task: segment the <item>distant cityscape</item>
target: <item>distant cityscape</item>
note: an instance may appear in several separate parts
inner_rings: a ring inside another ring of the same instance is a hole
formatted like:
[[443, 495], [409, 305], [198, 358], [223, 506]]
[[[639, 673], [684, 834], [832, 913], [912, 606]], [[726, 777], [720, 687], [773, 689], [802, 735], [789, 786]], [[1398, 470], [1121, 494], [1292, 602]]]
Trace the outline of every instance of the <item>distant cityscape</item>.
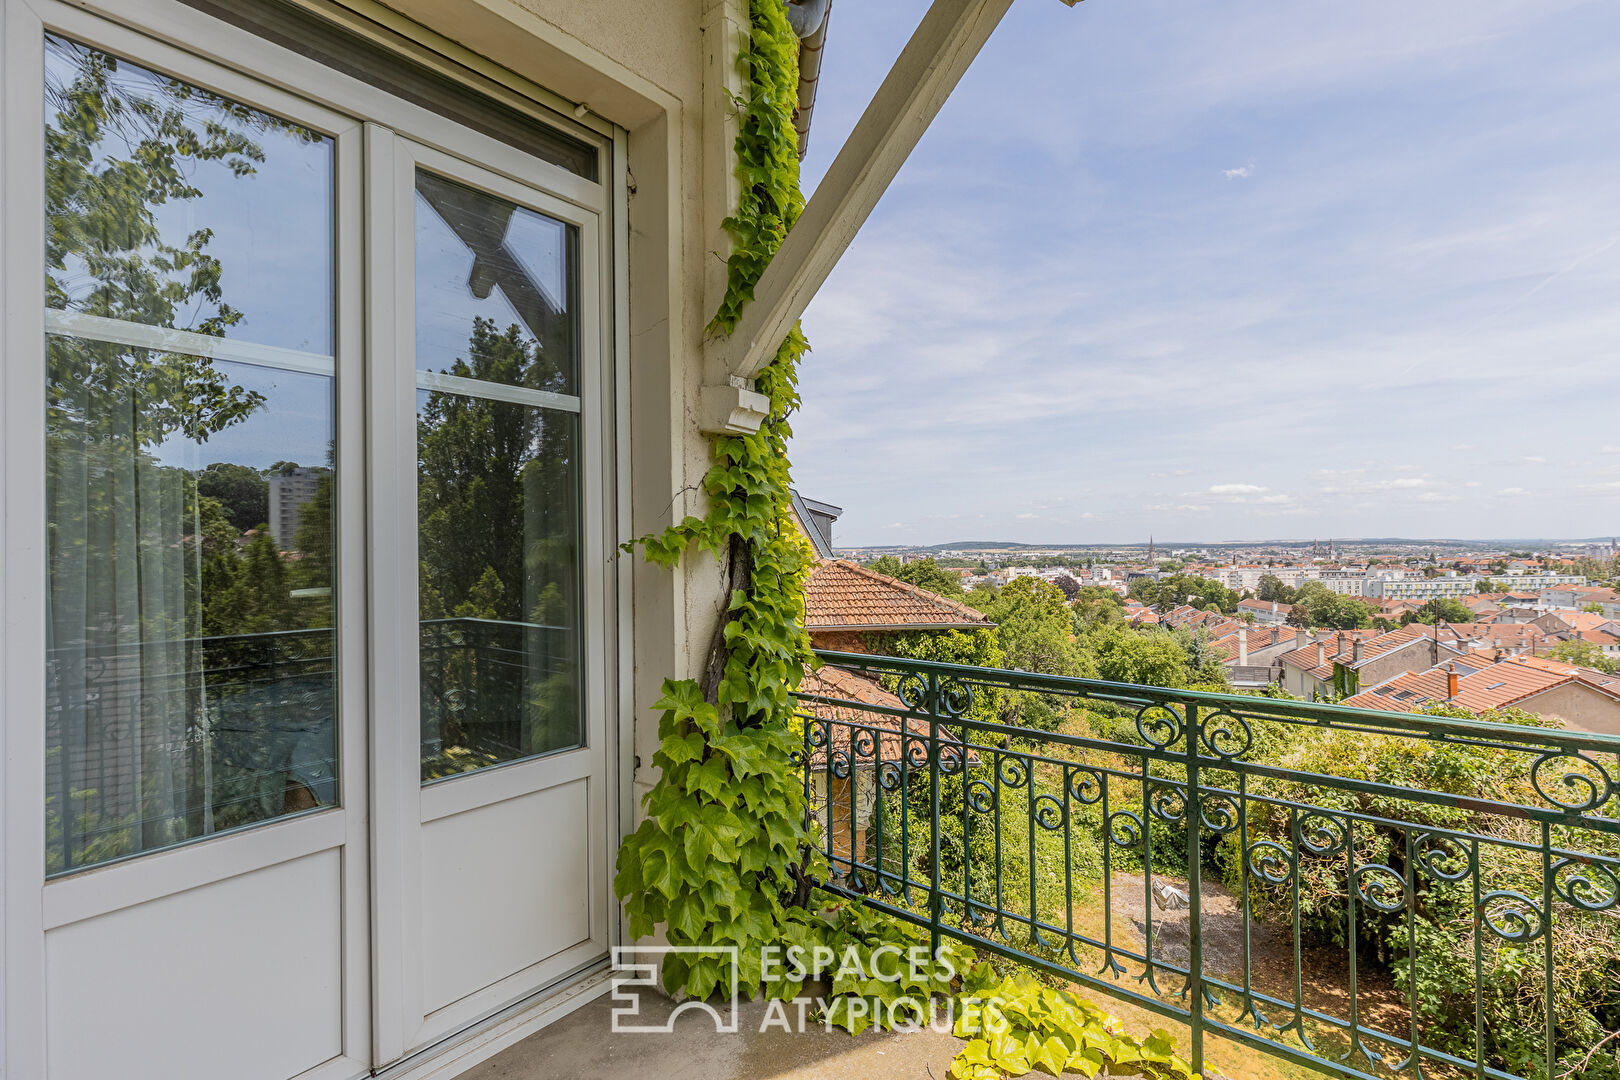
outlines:
[[1481, 716], [1506, 707], [1530, 711], [1585, 731], [1620, 731], [1620, 537], [1602, 539], [1522, 541], [1460, 541], [1384, 538], [1270, 542], [1250, 545], [1185, 543], [1037, 548], [1017, 544], [961, 543], [924, 548], [837, 548], [838, 557], [909, 575], [913, 563], [927, 564], [978, 604], [1023, 578], [1036, 578], [1061, 590], [1077, 611], [1100, 595], [1117, 607], [1121, 621], [1138, 632], [1175, 631], [1194, 652], [1215, 658], [1231, 688], [1399, 712], [1451, 705]]

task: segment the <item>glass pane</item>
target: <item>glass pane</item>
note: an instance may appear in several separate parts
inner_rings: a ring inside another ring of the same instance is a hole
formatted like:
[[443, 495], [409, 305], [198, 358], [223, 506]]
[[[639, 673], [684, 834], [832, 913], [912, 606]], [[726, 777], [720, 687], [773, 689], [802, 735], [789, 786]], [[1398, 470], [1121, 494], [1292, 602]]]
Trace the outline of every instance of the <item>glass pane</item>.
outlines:
[[47, 872], [69, 871], [337, 802], [336, 716], [332, 629], [333, 378], [112, 343], [118, 322], [160, 326], [330, 354], [332, 337], [332, 146], [308, 131], [78, 44], [47, 38], [47, 307], [63, 313], [47, 343]]
[[[418, 370], [440, 372], [570, 395], [577, 395], [577, 228], [420, 169], [416, 175], [416, 322]], [[521, 346], [526, 360], [520, 366], [492, 353], [474, 373], [467, 358], [467, 338], [477, 320], [502, 328], [514, 347]]]
[[332, 570], [332, 380], [327, 376], [272, 371], [73, 338], [52, 337], [48, 344], [51, 401], [48, 420], [49, 606], [47, 677], [47, 870], [62, 872], [337, 802]]
[[[419, 395], [419, 486], [422, 778], [429, 780], [583, 744], [580, 666], [578, 415], [439, 391]], [[475, 370], [495, 361], [525, 366], [539, 361], [519, 342], [479, 319], [466, 349]]]
[[199, 332], [326, 355], [333, 352], [333, 142], [324, 136], [78, 43], [48, 34], [45, 41], [47, 184], [47, 306], [53, 309]]

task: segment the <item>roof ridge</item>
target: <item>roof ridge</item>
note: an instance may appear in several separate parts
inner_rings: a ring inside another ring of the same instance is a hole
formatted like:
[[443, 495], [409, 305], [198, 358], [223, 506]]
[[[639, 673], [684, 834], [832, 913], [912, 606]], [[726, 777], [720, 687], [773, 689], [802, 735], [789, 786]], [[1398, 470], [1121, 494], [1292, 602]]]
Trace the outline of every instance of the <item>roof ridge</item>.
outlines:
[[985, 614], [970, 606], [908, 582], [874, 571], [851, 560], [821, 560], [836, 563], [859, 574], [909, 593], [917, 598], [940, 606], [985, 625], [993, 625]]

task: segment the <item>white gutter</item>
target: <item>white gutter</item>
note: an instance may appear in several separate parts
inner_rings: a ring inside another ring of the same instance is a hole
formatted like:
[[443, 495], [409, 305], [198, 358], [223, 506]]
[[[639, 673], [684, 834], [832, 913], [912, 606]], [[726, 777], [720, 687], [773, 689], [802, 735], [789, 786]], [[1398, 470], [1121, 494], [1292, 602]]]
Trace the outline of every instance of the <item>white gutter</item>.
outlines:
[[807, 153], [809, 136], [830, 17], [831, 0], [783, 0], [789, 22], [800, 42], [799, 61], [799, 82], [794, 120], [798, 138], [798, 156], [802, 160]]

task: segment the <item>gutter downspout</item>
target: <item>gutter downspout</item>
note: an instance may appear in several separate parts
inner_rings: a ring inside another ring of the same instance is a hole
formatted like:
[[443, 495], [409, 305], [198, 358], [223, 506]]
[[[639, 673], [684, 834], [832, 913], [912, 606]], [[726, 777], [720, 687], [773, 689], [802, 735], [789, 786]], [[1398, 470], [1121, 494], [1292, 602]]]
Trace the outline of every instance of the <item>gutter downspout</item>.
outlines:
[[799, 80], [794, 121], [797, 134], [798, 156], [801, 161], [807, 153], [809, 136], [830, 16], [831, 0], [783, 0], [790, 25], [800, 40], [799, 63]]

